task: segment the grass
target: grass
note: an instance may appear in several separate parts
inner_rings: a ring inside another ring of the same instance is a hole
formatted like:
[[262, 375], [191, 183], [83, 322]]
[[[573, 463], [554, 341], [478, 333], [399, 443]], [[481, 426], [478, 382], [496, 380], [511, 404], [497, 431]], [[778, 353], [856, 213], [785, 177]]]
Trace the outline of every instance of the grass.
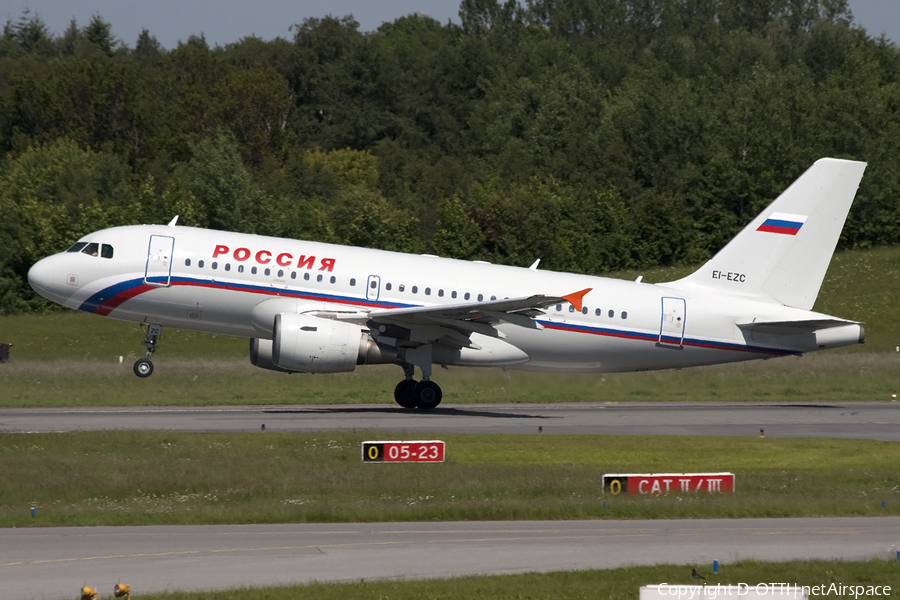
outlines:
[[[891, 394], [900, 393], [896, 372], [900, 366], [900, 354], [821, 354], [672, 371], [637, 373], [570, 375], [513, 372], [508, 380], [499, 369], [454, 368], [435, 372], [435, 377], [444, 389], [444, 404], [514, 403], [568, 401], [817, 401], [890, 400]], [[157, 371], [148, 380], [134, 377], [130, 362], [53, 360], [45, 361], [15, 361], [0, 365], [0, 407], [208, 405], [393, 403], [393, 388], [402, 375], [396, 366], [386, 365], [362, 367], [351, 373], [323, 375], [286, 374], [256, 369], [244, 358], [176, 358], [163, 355], [155, 361]]]
[[[341, 600], [363, 598], [402, 600], [477, 598], [484, 600], [514, 600], [551, 599], [558, 600], [635, 599], [641, 586], [665, 583], [672, 585], [696, 585], [690, 574], [691, 565], [658, 565], [629, 567], [606, 570], [592, 570], [488, 576], [471, 576], [446, 579], [336, 583], [324, 583], [266, 588], [246, 588], [223, 591], [201, 592], [174, 592], [139, 595], [143, 600], [280, 600], [284, 598], [323, 600]], [[890, 593], [879, 597], [900, 597], [900, 564], [897, 560], [873, 559], [868, 561], [843, 562], [839, 561], [791, 561], [779, 563], [751, 561], [722, 564], [718, 575], [713, 575], [710, 568], [696, 567], [707, 576], [706, 586], [747, 584], [752, 590], [758, 583], [781, 582], [801, 586], [837, 586], [891, 586]], [[808, 596], [854, 597], [853, 593], [836, 594], [832, 591]], [[767, 591], [771, 597], [794, 598], [785, 594], [780, 597], [771, 586]], [[874, 597], [870, 590], [856, 596], [860, 598]]]
[[[0, 434], [0, 527], [99, 525], [541, 519], [754, 517], [876, 515], [900, 515], [900, 489], [895, 465], [900, 464], [900, 444], [860, 440], [613, 436], [478, 435], [460, 434], [437, 436], [447, 441], [447, 461], [442, 464], [362, 464], [359, 443], [367, 439], [411, 439], [408, 434], [363, 433], [257, 433], [237, 434], [133, 432]], [[734, 471], [737, 493], [730, 495], [613, 496], [601, 493], [600, 478], [606, 472]]]
[[[136, 325], [71, 311], [48, 314], [0, 317], [0, 341], [13, 343], [12, 362], [0, 365], [0, 407], [55, 406], [284, 404], [392, 402], [392, 389], [402, 375], [396, 366], [361, 367], [352, 373], [329, 375], [288, 375], [256, 369], [249, 364], [246, 339], [167, 329], [155, 359], [157, 374], [144, 381], [134, 377], [130, 365], [143, 354], [142, 335]], [[836, 254], [820, 294], [817, 310], [866, 323], [868, 344], [797, 357], [674, 371], [592, 375], [551, 375], [514, 372], [508, 381], [498, 369], [452, 369], [434, 374], [443, 387], [445, 403], [668, 400], [788, 401], [887, 400], [900, 389], [895, 373], [900, 366], [900, 316], [892, 296], [900, 287], [900, 247]], [[660, 269], [642, 273], [649, 282], [677, 279], [691, 270]], [[633, 278], [634, 273], [619, 273], [623, 278]]]

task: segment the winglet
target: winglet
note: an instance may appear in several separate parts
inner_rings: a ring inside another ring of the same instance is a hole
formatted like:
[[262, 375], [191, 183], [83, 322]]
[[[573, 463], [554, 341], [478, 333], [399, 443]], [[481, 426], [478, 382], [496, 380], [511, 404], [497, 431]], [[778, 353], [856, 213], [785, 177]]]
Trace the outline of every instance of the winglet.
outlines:
[[566, 295], [560, 296], [574, 306], [576, 310], [580, 312], [582, 309], [582, 305], [583, 297], [593, 289], [591, 288], [585, 288], [585, 289]]

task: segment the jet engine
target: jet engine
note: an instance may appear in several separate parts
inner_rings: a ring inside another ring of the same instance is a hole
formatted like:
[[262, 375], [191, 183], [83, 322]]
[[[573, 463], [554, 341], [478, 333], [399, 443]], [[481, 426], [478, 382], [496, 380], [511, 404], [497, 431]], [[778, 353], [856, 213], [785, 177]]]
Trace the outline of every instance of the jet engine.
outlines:
[[255, 366], [276, 371], [318, 373], [351, 372], [360, 364], [393, 363], [396, 358], [396, 348], [376, 342], [366, 329], [356, 324], [295, 313], [280, 313], [274, 317], [274, 340], [251, 339], [250, 350], [251, 363]]

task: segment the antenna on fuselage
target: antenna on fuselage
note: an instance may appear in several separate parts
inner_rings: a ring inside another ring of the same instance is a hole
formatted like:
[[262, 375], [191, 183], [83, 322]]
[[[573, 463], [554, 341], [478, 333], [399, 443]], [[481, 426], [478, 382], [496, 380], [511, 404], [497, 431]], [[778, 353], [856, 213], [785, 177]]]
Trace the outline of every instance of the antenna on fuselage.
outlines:
[[175, 227], [178, 219], [179, 217], [177, 214], [168, 224], [168, 226], [173, 227]]
[[540, 258], [539, 258], [535, 260], [529, 268], [531, 270], [537, 270], [539, 264], [541, 260]]

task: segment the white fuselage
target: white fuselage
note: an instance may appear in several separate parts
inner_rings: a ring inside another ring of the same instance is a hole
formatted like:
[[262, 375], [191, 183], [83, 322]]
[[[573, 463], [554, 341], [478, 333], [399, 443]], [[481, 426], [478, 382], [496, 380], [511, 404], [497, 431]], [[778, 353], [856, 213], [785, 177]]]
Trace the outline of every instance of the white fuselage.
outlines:
[[78, 251], [63, 252], [44, 259], [33, 267], [28, 278], [39, 293], [65, 306], [116, 319], [253, 338], [271, 338], [271, 331], [252, 322], [251, 314], [260, 303], [277, 297], [296, 302], [303, 310], [365, 315], [368, 311], [420, 306], [454, 305], [536, 295], [559, 296], [588, 287], [581, 312], [565, 301], [547, 308], [534, 329], [504, 322], [496, 326], [506, 341], [528, 355], [527, 361], [514, 361], [510, 368], [564, 372], [610, 372], [675, 368], [802, 353], [822, 348], [858, 343], [862, 333], [858, 325], [850, 324], [816, 333], [779, 334], [749, 333], [736, 324], [757, 321], [804, 321], [828, 316], [757, 299], [668, 284], [651, 284], [434, 257], [177, 226], [129, 226], [104, 230], [88, 235], [81, 241], [107, 247], [110, 258]]

